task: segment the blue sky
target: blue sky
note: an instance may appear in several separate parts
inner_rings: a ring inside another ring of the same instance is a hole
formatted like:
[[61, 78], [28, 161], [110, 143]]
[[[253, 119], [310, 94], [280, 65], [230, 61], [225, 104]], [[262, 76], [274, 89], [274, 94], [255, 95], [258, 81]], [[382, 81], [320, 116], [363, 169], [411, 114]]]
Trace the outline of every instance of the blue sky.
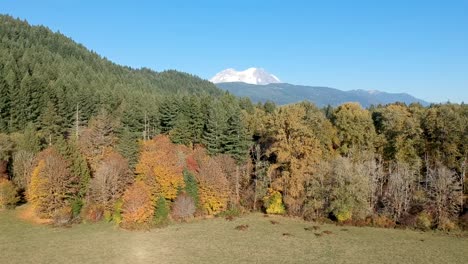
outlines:
[[208, 1], [204, 0], [190, 1], [102, 1], [0, 0], [0, 13], [22, 18], [35, 25], [42, 24], [69, 37], [117, 63], [134, 67], [148, 67], [158, 71], [166, 69], [175, 69], [192, 73], [208, 79], [223, 69], [230, 68], [241, 70], [250, 67], [261, 67], [279, 77], [282, 81], [297, 84], [328, 86], [344, 90], [359, 89], [375, 89], [390, 92], [406, 92], [432, 102], [450, 101], [455, 102], [468, 101], [468, 1], [396, 1], [297, 1], [293, 0], [247, 1]]

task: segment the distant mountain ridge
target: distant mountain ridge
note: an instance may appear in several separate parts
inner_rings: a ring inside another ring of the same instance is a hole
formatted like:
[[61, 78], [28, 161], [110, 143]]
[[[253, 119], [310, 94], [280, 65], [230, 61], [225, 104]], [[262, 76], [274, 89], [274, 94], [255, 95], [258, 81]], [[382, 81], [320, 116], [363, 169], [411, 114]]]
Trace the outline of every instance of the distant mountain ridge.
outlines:
[[255, 102], [259, 102], [272, 101], [280, 105], [294, 103], [306, 100], [310, 101], [321, 107], [329, 105], [336, 106], [348, 102], [358, 102], [364, 107], [368, 107], [372, 105], [387, 104], [397, 102], [402, 102], [408, 104], [415, 103], [419, 103], [423, 105], [429, 105], [429, 103], [405, 93], [389, 93], [373, 90], [372, 91], [360, 90], [344, 91], [328, 87], [312, 86], [296, 85], [285, 83], [274, 83], [263, 85], [257, 85], [240, 82], [225, 82], [216, 84], [218, 88], [228, 91], [237, 96], [248, 97]]

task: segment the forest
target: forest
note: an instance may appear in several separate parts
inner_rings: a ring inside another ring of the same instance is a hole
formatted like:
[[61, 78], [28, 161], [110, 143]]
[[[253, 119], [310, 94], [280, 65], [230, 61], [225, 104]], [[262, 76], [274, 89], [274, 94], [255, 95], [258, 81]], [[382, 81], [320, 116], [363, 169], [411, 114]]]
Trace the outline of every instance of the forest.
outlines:
[[399, 103], [372, 106], [366, 109], [355, 103], [346, 103], [337, 107], [319, 108], [308, 102], [279, 106], [270, 102], [254, 103], [247, 98], [238, 98], [195, 76], [175, 71], [157, 72], [147, 69], [134, 69], [115, 64], [59, 33], [7, 16], [0, 16], [0, 206], [7, 209], [27, 203], [36, 217], [60, 226], [74, 223], [108, 221], [126, 229], [145, 229], [167, 225], [173, 221], [186, 221], [196, 217], [237, 215], [249, 212], [259, 212], [299, 217], [312, 221], [324, 219], [342, 224], [393, 228], [399, 226], [424, 230], [437, 229], [446, 231], [468, 229], [467, 181], [466, 174], [468, 151], [468, 106], [464, 104], [433, 104], [427, 107]]

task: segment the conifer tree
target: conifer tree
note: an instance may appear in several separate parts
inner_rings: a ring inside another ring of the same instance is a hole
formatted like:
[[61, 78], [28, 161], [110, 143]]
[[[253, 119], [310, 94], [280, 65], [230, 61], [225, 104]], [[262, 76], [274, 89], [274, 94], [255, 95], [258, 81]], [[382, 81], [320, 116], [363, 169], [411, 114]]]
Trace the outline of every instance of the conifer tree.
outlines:
[[117, 150], [128, 160], [130, 168], [134, 168], [138, 161], [139, 148], [138, 137], [138, 133], [136, 132], [131, 132], [129, 128], [128, 127], [124, 127], [119, 134], [118, 144], [117, 145]]
[[212, 155], [224, 152], [223, 151], [223, 147], [224, 133], [226, 129], [226, 115], [223, 108], [222, 104], [218, 101], [216, 101], [209, 110], [208, 118], [205, 125], [203, 137], [204, 143], [206, 147], [209, 154]]
[[196, 179], [192, 172], [191, 172], [186, 169], [183, 171], [185, 187], [185, 191], [188, 195], [192, 197], [194, 201], [196, 206], [198, 206], [199, 201], [198, 184]]
[[9, 89], [2, 72], [2, 70], [0, 67], [0, 132], [7, 132], [8, 130], [8, 123], [10, 115], [9, 116], [10, 108], [10, 102]]
[[189, 117], [182, 113], [179, 113], [179, 114], [175, 122], [174, 121], [174, 126], [172, 130], [171, 130], [169, 134], [172, 142], [176, 143], [177, 144], [189, 145], [192, 141], [192, 134], [190, 122]]
[[45, 138], [49, 145], [53, 144], [55, 138], [61, 134], [62, 126], [62, 118], [57, 114], [56, 109], [56, 108], [53, 103], [49, 101], [46, 107], [42, 113], [40, 117], [41, 124], [43, 136]]
[[174, 126], [177, 119], [178, 114], [179, 110], [178, 103], [176, 99], [172, 97], [167, 97], [162, 103], [159, 110], [160, 116], [160, 124], [162, 132], [165, 133], [169, 132]]
[[236, 161], [240, 162], [245, 161], [248, 151], [249, 147], [249, 143], [245, 129], [241, 119], [241, 115], [240, 111], [235, 111], [231, 115], [227, 121], [227, 128], [224, 137], [223, 149], [224, 153], [231, 155]]

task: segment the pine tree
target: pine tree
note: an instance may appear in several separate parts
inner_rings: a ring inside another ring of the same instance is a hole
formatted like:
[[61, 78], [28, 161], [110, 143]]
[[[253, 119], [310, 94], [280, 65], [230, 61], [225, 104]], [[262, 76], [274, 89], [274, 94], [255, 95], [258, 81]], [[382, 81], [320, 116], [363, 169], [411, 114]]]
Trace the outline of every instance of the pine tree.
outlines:
[[119, 137], [117, 146], [117, 150], [127, 159], [131, 168], [134, 168], [138, 161], [139, 150], [138, 137], [138, 133], [133, 132], [132, 133], [128, 127], [124, 127], [120, 133], [119, 132]]
[[62, 126], [62, 118], [57, 114], [56, 109], [56, 108], [53, 103], [49, 101], [46, 107], [42, 113], [40, 117], [41, 124], [43, 135], [50, 146], [51, 145], [52, 145], [54, 139], [61, 134]]
[[189, 117], [182, 113], [180, 113], [174, 123], [174, 127], [173, 128], [170, 132], [169, 134], [172, 142], [179, 144], [189, 145], [192, 141], [192, 131], [191, 129]]
[[232, 113], [227, 122], [227, 129], [224, 136], [223, 152], [232, 156], [236, 161], [241, 162], [246, 160], [249, 147], [249, 143], [246, 131], [243, 124], [242, 125], [241, 115], [240, 111], [236, 111]]
[[190, 96], [189, 107], [190, 111], [189, 112], [189, 127], [191, 134], [191, 140], [193, 144], [197, 144], [202, 143], [202, 139], [204, 123], [204, 115], [202, 110], [202, 106], [199, 98], [192, 96], [191, 98]]
[[199, 201], [199, 196], [198, 185], [197, 181], [195, 177], [191, 172], [186, 169], [183, 171], [185, 187], [185, 191], [188, 195], [192, 197], [195, 203], [195, 206], [198, 207]]
[[22, 150], [33, 153], [38, 153], [41, 149], [41, 143], [39, 138], [37, 135], [37, 131], [35, 125], [32, 123], [28, 123], [23, 131], [23, 133], [19, 135], [19, 136], [16, 143], [16, 149], [18, 150]]
[[161, 129], [163, 133], [166, 133], [173, 129], [174, 126], [177, 119], [179, 109], [177, 100], [175, 98], [171, 97], [167, 97], [162, 103], [159, 110], [160, 116], [160, 123]]
[[225, 113], [223, 107], [219, 102], [215, 102], [209, 110], [208, 118], [205, 125], [203, 137], [203, 140], [209, 154], [212, 155], [224, 152], [222, 147], [224, 138], [224, 134], [226, 126], [226, 122]]
[[0, 67], [0, 132], [7, 132], [8, 130], [8, 123], [10, 116], [10, 103], [9, 88], [6, 81], [5, 80], [2, 73], [2, 69]]

